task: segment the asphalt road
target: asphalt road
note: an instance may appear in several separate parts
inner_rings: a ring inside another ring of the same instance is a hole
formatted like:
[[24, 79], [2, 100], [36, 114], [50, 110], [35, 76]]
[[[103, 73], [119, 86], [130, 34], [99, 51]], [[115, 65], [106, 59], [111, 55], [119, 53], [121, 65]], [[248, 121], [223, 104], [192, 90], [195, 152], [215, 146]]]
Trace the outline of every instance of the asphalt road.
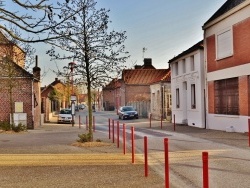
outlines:
[[[122, 138], [122, 126], [120, 125], [126, 124], [126, 129], [128, 144], [131, 147], [130, 137], [132, 125], [134, 127], [135, 133], [136, 157], [143, 161], [144, 157], [144, 137], [146, 136], [148, 140], [149, 163], [151, 168], [158, 172], [164, 179], [165, 173], [164, 166], [165, 162], [164, 153], [164, 138], [168, 138], [170, 175], [171, 187], [186, 187], [195, 188], [202, 187], [203, 183], [203, 167], [202, 152], [208, 152], [209, 176], [209, 183], [210, 187], [222, 187], [233, 188], [237, 187], [246, 188], [250, 186], [250, 148], [241, 148], [231, 145], [205, 139], [186, 134], [159, 129], [155, 129], [149, 128], [149, 122], [147, 119], [129, 120], [119, 120], [114, 113], [109, 114], [100, 112], [97, 117], [98, 117], [96, 129], [104, 132], [108, 132], [107, 123], [102, 124], [109, 121], [106, 119], [112, 117], [115, 122], [115, 138], [117, 133], [116, 127], [118, 120], [120, 127], [120, 141]], [[226, 139], [227, 133], [221, 132], [221, 139]], [[152, 122], [152, 127], [157, 126], [159, 127], [159, 122]]]

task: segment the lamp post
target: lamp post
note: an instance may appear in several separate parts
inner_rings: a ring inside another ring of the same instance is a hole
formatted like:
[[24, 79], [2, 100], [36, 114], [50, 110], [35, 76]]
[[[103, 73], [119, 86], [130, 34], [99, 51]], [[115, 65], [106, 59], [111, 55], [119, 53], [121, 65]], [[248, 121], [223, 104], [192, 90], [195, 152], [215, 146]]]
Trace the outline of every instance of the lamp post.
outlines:
[[73, 83], [73, 73], [75, 65], [75, 62], [70, 62], [69, 65], [71, 77], [71, 86], [72, 86], [71, 90], [71, 94], [74, 94]]
[[69, 65], [71, 77], [71, 87], [72, 85], [71, 92], [71, 107], [72, 123], [72, 128], [74, 125], [74, 120], [75, 110], [75, 106], [76, 96], [74, 95], [73, 80], [73, 73], [75, 65], [75, 62], [70, 62]]

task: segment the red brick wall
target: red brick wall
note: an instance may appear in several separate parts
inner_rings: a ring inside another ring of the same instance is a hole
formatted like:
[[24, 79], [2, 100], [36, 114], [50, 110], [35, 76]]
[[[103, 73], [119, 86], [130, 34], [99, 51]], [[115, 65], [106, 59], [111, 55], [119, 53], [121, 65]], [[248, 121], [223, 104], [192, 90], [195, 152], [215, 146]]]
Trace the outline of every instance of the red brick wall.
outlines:
[[115, 94], [115, 90], [110, 90], [106, 89], [108, 90], [103, 90], [103, 102], [106, 106], [105, 109], [107, 106], [108, 104], [112, 106], [116, 105], [115, 104], [115, 96], [114, 98]]
[[[32, 102], [32, 80], [30, 79], [18, 79], [17, 81], [16, 79], [17, 87], [16, 85], [13, 89], [13, 102], [23, 102], [23, 112], [26, 113], [27, 113], [27, 127], [30, 129], [34, 128], [33, 127], [33, 122], [32, 107], [33, 109]], [[10, 118], [10, 112], [11, 112], [9, 100], [9, 96], [6, 86], [6, 82], [5, 84], [4, 80], [0, 80], [0, 86], [1, 90], [0, 95], [0, 120], [9, 122]]]
[[[34, 82], [33, 87], [33, 91], [36, 98], [36, 102], [38, 103], [35, 104], [34, 105], [34, 128], [40, 126], [41, 126], [41, 97], [40, 86], [40, 82]], [[35, 103], [35, 101], [33, 102]]]
[[250, 63], [250, 31], [250, 18], [248, 18], [238, 23], [233, 26], [233, 47], [234, 51], [233, 52], [233, 56], [223, 59], [216, 61], [216, 50], [215, 35], [210, 36], [206, 39], [207, 47], [207, 66], [208, 72], [210, 72], [227, 68], [244, 64], [249, 63]]
[[216, 112], [214, 110], [214, 82], [208, 82], [208, 113], [212, 113]]
[[249, 77], [247, 76], [243, 76], [239, 77], [239, 111], [240, 115], [243, 115], [248, 116], [249, 114], [249, 104], [250, 106], [249, 101], [250, 103], [249, 98], [249, 85], [248, 81]]
[[139, 96], [148, 100], [150, 100], [150, 86], [148, 85], [126, 85], [126, 103], [133, 101], [137, 101]]

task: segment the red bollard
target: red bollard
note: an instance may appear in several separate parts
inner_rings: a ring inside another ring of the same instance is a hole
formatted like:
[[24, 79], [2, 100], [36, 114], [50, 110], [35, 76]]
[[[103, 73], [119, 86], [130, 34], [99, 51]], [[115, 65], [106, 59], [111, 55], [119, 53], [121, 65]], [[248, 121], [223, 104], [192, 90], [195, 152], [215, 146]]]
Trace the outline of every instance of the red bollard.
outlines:
[[117, 121], [117, 148], [119, 148], [119, 121]]
[[115, 135], [114, 130], [114, 120], [112, 120], [112, 134], [113, 142], [114, 144], [115, 136], [114, 133]]
[[81, 128], [81, 124], [80, 115], [79, 116], [79, 130]]
[[110, 128], [110, 119], [109, 117], [109, 122], [108, 126], [109, 132], [109, 139], [111, 139]]
[[168, 138], [164, 138], [164, 143], [165, 159], [165, 187], [168, 188], [170, 187], [169, 174], [169, 158], [168, 143]]
[[163, 116], [161, 114], [161, 130], [162, 128], [163, 120]]
[[145, 135], [144, 137], [144, 151], [145, 165], [145, 177], [148, 177], [148, 149], [147, 145], [148, 145], [147, 137]]
[[203, 168], [203, 188], [209, 188], [209, 184], [208, 169], [208, 152], [202, 152]]
[[175, 121], [175, 113], [174, 116], [174, 132], [175, 130], [175, 126], [176, 128]]
[[123, 125], [123, 150], [124, 156], [126, 153], [126, 127], [124, 123]]
[[95, 133], [95, 116], [93, 116], [93, 130]]
[[249, 148], [250, 146], [250, 119], [248, 119], [248, 129], [249, 141]]
[[132, 145], [131, 143], [132, 147], [132, 163], [135, 163], [135, 150], [134, 137], [134, 127], [131, 127], [131, 139]]

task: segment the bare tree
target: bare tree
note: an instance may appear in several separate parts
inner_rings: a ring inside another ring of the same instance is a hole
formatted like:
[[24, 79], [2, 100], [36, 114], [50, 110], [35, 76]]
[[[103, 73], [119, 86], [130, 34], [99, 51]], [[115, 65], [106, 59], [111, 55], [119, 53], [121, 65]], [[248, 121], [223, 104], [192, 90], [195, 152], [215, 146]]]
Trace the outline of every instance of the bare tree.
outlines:
[[[60, 15], [64, 17], [63, 13], [68, 12], [73, 16], [58, 27], [53, 30], [53, 34], [57, 35], [61, 34], [65, 37], [58, 39], [54, 46], [48, 53], [53, 59], [75, 61], [74, 71], [74, 75], [76, 83], [86, 83], [87, 87], [89, 112], [89, 133], [91, 137], [91, 141], [93, 140], [92, 125], [92, 111], [91, 90], [99, 87], [105, 84], [122, 72], [125, 67], [125, 62], [128, 57], [128, 52], [125, 51], [125, 47], [123, 44], [127, 37], [126, 36], [124, 31], [118, 32], [108, 29], [108, 25], [110, 22], [108, 14], [109, 10], [102, 8], [98, 10], [96, 8], [96, 2], [93, 0], [72, 0], [67, 5]], [[56, 53], [58, 47], [64, 50], [65, 54]], [[63, 72], [59, 72], [58, 74], [63, 74]]]
[[[48, 42], [59, 37], [59, 36], [51, 33], [50, 30], [60, 26], [60, 24], [72, 17], [77, 11], [72, 14], [64, 12], [63, 18], [58, 12], [65, 8], [70, 0], [61, 1], [49, 0], [38, 0], [34, 1], [30, 0], [0, 0], [0, 19], [1, 23], [0, 28], [1, 30], [6, 32], [10, 36], [15, 39], [20, 41], [33, 43], [38, 42]], [[22, 34], [22, 36], [16, 35], [9, 27], [15, 26]]]

